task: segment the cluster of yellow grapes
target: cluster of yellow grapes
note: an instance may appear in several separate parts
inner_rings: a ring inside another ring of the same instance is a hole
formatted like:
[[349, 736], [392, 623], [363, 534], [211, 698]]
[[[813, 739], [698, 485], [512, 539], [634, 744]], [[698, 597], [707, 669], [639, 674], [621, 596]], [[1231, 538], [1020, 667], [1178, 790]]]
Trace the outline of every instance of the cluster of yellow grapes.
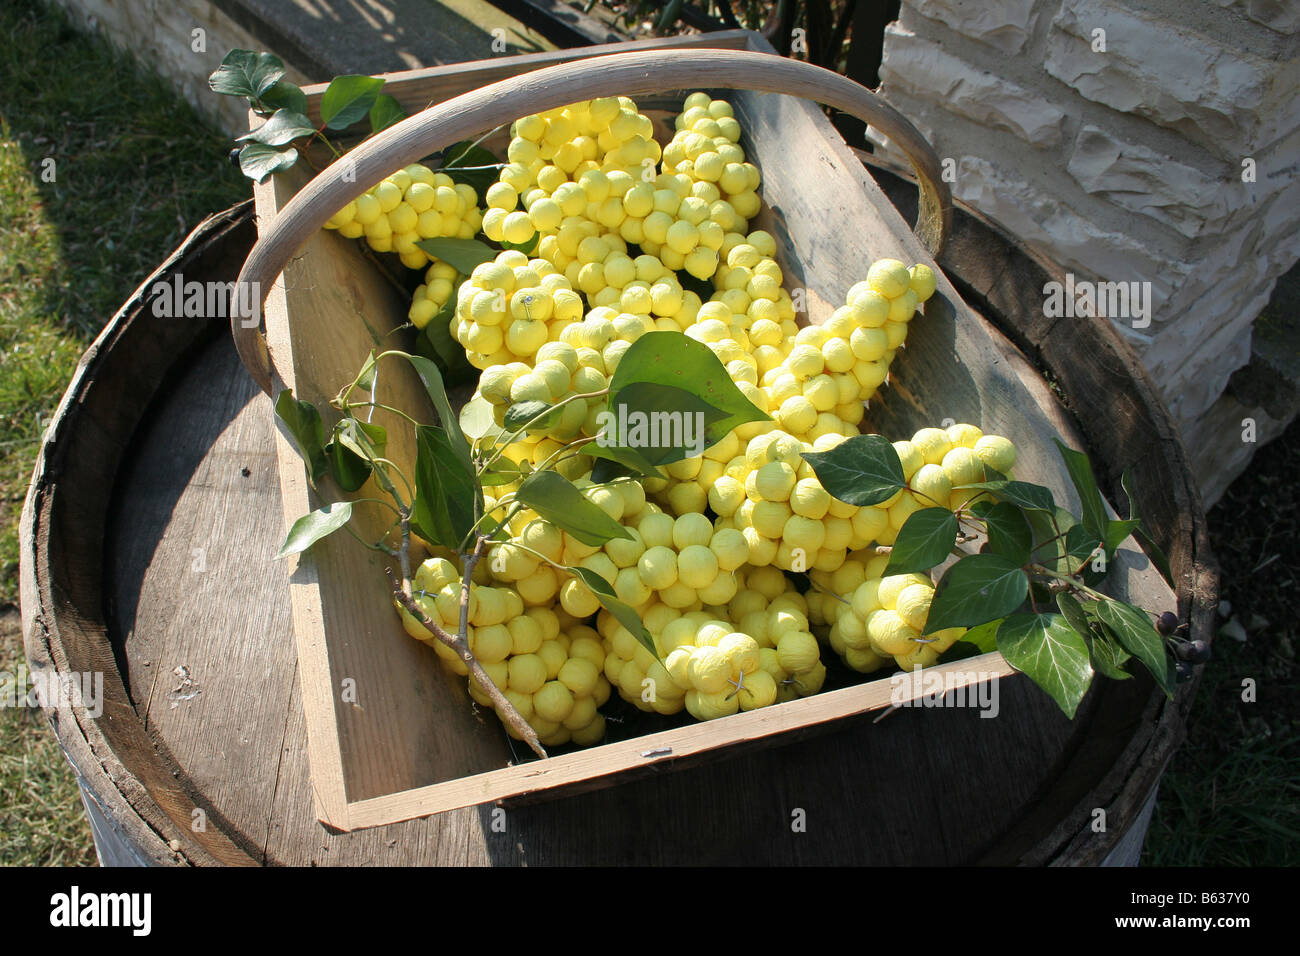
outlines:
[[432, 258], [415, 244], [420, 240], [445, 237], [467, 239], [474, 237], [482, 226], [482, 216], [477, 206], [477, 196], [471, 185], [455, 183], [446, 173], [436, 172], [421, 164], [412, 164], [386, 178], [335, 214], [324, 226], [350, 238], [364, 238], [374, 251], [396, 253], [407, 268], [423, 269]]
[[786, 577], [770, 567], [726, 575], [740, 585], [726, 605], [693, 604], [684, 610], [659, 601], [649, 603], [643, 619], [655, 642], [657, 655], [653, 655], [607, 612], [601, 612], [597, 624], [606, 641], [605, 674], [623, 699], [642, 710], [667, 715], [685, 710], [698, 720], [707, 720], [817, 693], [826, 676], [817, 639], [810, 633], [805, 601]]
[[[865, 404], [883, 383], [917, 306], [933, 293], [936, 281], [930, 269], [919, 265], [909, 270], [898, 260], [881, 260], [871, 266], [866, 280], [850, 288], [846, 302], [822, 325], [787, 330], [765, 315], [754, 318], [753, 309], [770, 301], [750, 299], [748, 343], [759, 342], [749, 359], [758, 366], [752, 371], [727, 365], [740, 389], [774, 421], [746, 425], [736, 430], [737, 443], [710, 450], [720, 469], [699, 458], [667, 469], [672, 481], [666, 492], [668, 502], [679, 508], [711, 506], [719, 516], [746, 534], [751, 546], [751, 565], [773, 564], [790, 571], [834, 570], [850, 551], [895, 534], [907, 515], [848, 505], [829, 496], [801, 455], [806, 451], [827, 451], [858, 432]], [[744, 263], [753, 261], [760, 277], [771, 276], [775, 263], [741, 247], [734, 264], [729, 256], [727, 279], [741, 270], [754, 274]], [[755, 371], [761, 374], [756, 388], [752, 383]]]
[[[604, 675], [605, 651], [599, 635], [563, 611], [540, 605], [525, 608], [519, 592], [515, 588], [493, 587], [470, 582], [468, 645], [488, 676], [537, 734], [542, 745], [552, 747], [572, 742], [583, 746], [599, 742], [605, 735], [605, 718], [598, 710], [610, 697], [611, 685]], [[434, 556], [423, 562], [414, 576], [415, 600], [424, 615], [453, 634], [459, 627], [462, 581], [454, 565], [446, 557]], [[468, 675], [466, 663], [405, 610], [399, 607], [407, 633], [429, 645], [455, 674]], [[469, 695], [481, 705], [494, 708], [494, 703], [475, 678], [469, 679]]]
[[448, 263], [435, 259], [426, 271], [425, 281], [414, 291], [408, 317], [417, 329], [423, 329], [446, 305], [455, 293], [459, 276], [457, 270]]
[[[501, 177], [487, 192], [482, 231], [492, 240], [534, 249], [510, 249], [480, 265], [460, 284], [449, 330], [481, 373], [478, 390], [502, 426], [509, 406], [524, 402], [565, 403], [560, 412], [501, 447], [493, 437], [477, 441], [476, 453], [538, 468], [553, 465], [627, 534], [598, 546], [585, 543], [513, 498], [518, 482], [487, 488], [486, 508], [504, 521], [508, 539], [493, 546], [475, 568], [471, 614], [473, 651], [545, 745], [599, 742], [605, 729], [598, 709], [613, 692], [641, 710], [707, 720], [816, 693], [827, 677], [820, 650], [825, 643], [855, 670], [930, 664], [962, 631], [921, 637], [934, 586], [926, 575], [882, 576], [889, 559], [871, 546], [892, 544], [907, 517], [921, 506], [962, 507], [972, 495], [954, 487], [982, 479], [985, 464], [1006, 474], [1016, 455], [1009, 442], [968, 425], [925, 430], [896, 445], [909, 487], [880, 505], [858, 508], [830, 496], [803, 455], [830, 450], [858, 432], [865, 405], [883, 384], [917, 310], [936, 290], [932, 270], [891, 259], [878, 260], [823, 325], [800, 328], [771, 234], [749, 227], [759, 208], [759, 173], [738, 144], [742, 131], [728, 103], [696, 92], [688, 97], [671, 141], [660, 149], [651, 120], [628, 98], [597, 99], [517, 120]], [[604, 392], [629, 346], [650, 331], [680, 331], [711, 349], [742, 393], [772, 420], [743, 424], [702, 453], [664, 467], [667, 477], [592, 483], [593, 458], [565, 448], [570, 440], [595, 436]], [[447, 554], [425, 562], [417, 579], [422, 609], [450, 630], [458, 625], [460, 582]], [[652, 654], [567, 566], [597, 575], [635, 612], [654, 642]], [[450, 267], [435, 262], [411, 310], [419, 326], [444, 303]], [[808, 572], [816, 587], [804, 595], [785, 572]], [[434, 640], [435, 650], [460, 674], [465, 664]], [[404, 614], [409, 633], [429, 641], [423, 627]], [[480, 687], [470, 686], [476, 701], [491, 703]]]
[[[909, 670], [930, 665], [965, 633], [960, 627], [922, 636], [935, 586], [926, 574], [884, 576], [889, 556], [855, 551], [835, 569], [811, 571], [810, 578], [819, 589], [809, 594], [810, 616], [817, 625], [830, 625], [827, 642], [849, 667], [864, 674], [879, 669], [891, 658], [901, 667]], [[880, 505], [860, 512], [876, 511], [876, 522], [888, 521], [875, 538], [876, 544], [892, 544], [905, 517], [895, 522], [895, 509], [905, 516], [925, 507], [943, 507], [955, 512], [967, 506], [978, 491], [952, 489], [956, 486], [983, 480], [985, 465], [1009, 477], [1016, 460], [1015, 446], [1004, 437], [983, 434], [977, 426], [956, 423], [946, 429], [924, 428], [907, 440], [894, 442], [908, 486]]]

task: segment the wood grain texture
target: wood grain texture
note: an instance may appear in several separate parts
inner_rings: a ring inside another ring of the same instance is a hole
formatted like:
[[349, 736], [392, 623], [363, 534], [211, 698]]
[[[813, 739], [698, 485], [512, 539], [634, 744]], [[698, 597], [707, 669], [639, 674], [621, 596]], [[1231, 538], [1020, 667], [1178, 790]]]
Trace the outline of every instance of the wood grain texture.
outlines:
[[[250, 649], [228, 648], [224, 653], [245, 659], [245, 702], [288, 693], [287, 723], [263, 726], [259, 760], [244, 760], [235, 771], [258, 799], [245, 801], [245, 811], [224, 795], [214, 816], [234, 843], [265, 833], [265, 862], [295, 864], [636, 863], [958, 863], [986, 859], [1088, 859], [1100, 837], [1083, 831], [1079, 846], [1047, 842], [1070, 809], [1053, 796], [1098, 731], [1094, 690], [1073, 725], [1020, 676], [1000, 682], [1000, 719], [986, 720], [970, 709], [898, 710], [876, 725], [864, 719], [838, 722], [830, 734], [756, 752], [722, 752], [730, 758], [669, 774], [658, 773], [603, 791], [505, 809], [505, 833], [494, 832], [491, 805], [349, 834], [334, 834], [316, 822], [297, 674], [282, 662], [289, 640], [283, 615], [290, 602], [285, 577], [223, 573], [221, 579], [242, 607], [280, 607], [281, 619]], [[83, 728], [98, 732], [97, 722], [62, 726], [60, 735], [90, 784], [117, 796], [143, 848], [159, 861], [214, 861], [181, 832], [182, 853], [170, 854], [163, 836], [143, 822], [157, 803], [146, 764], [157, 757], [150, 746], [126, 751], [117, 783], [88, 754]], [[255, 395], [227, 339], [205, 345], [210, 354], [181, 374], [193, 380], [166, 393], [143, 416], [161, 415], [171, 423], [151, 434], [151, 446], [181, 442], [203, 413], [196, 397], [214, 381], [240, 382]], [[258, 428], [218, 420], [203, 427], [218, 435], [207, 454], [236, 461], [261, 451], [273, 429], [270, 403], [257, 396], [246, 406], [226, 402], [225, 412], [262, 420]], [[230, 512], [252, 538], [276, 538], [282, 521], [277, 492], [261, 484], [262, 504]], [[1109, 774], [1131, 778], [1150, 789], [1159, 771], [1121, 755], [1092, 777], [1079, 774], [1067, 783], [1076, 790]], [[68, 607], [24, 599], [25, 615], [52, 624], [50, 644], [59, 649]], [[1127, 741], [1143, 737], [1145, 691], [1138, 705], [1108, 708]], [[191, 560], [188, 538], [156, 544], [158, 571]], [[106, 565], [141, 547], [119, 536], [105, 541]], [[229, 749], [230, 720], [208, 737], [211, 751]], [[150, 379], [163, 380], [176, 359], [159, 355]], [[125, 607], [139, 601], [139, 592], [123, 586], [111, 598]], [[792, 811], [803, 808], [810, 824], [803, 834], [791, 830]], [[177, 766], [181, 790], [199, 789], [186, 766]], [[1010, 858], [997, 854], [1011, 837], [1026, 841]], [[192, 476], [177, 472], [171, 479], [177, 499]], [[1116, 835], [1129, 821], [1118, 809], [1109, 816]], [[127, 643], [149, 639], [138, 622]], [[205, 492], [221, 499], [231, 491], [211, 484]], [[1168, 739], [1155, 741], [1155, 754], [1172, 752]], [[65, 422], [52, 436], [65, 439], [74, 422]], [[179, 658], [191, 658], [187, 648], [177, 645]], [[46, 563], [41, 578], [57, 577]]]
[[[346, 830], [350, 803], [472, 775], [504, 764], [509, 756], [503, 740], [493, 736], [488, 747], [469, 743], [481, 739], [464, 684], [445, 672], [428, 648], [404, 635], [386, 586], [389, 556], [360, 547], [349, 535], [335, 535], [284, 562], [289, 576], [316, 786], [322, 818]], [[322, 410], [327, 431], [338, 417], [328, 403], [358, 373], [368, 354], [412, 347], [408, 336], [395, 331], [406, 322], [407, 300], [363, 258], [359, 244], [320, 230], [283, 273], [267, 300], [266, 316], [271, 354], [280, 356], [294, 396]], [[325, 499], [309, 488], [304, 467], [288, 436], [276, 431], [284, 534], [298, 517], [344, 495], [330, 484]], [[375, 402], [403, 409], [419, 421], [435, 422], [433, 407], [411, 365], [398, 358], [386, 358], [379, 364]], [[401, 417], [376, 408], [370, 422], [387, 428], [387, 456], [414, 481], [415, 432]], [[270, 218], [301, 183], [282, 177], [254, 189], [260, 217]], [[378, 541], [392, 520], [391, 513], [363, 504], [349, 525], [365, 540]], [[384, 496], [372, 479], [351, 498]], [[320, 317], [322, 322], [289, 321], [291, 315]], [[266, 573], [285, 573], [280, 567], [266, 565]]]
[[[188, 326], [153, 327], [134, 296], [84, 361], [44, 446], [22, 524], [24, 625], [30, 661], [63, 673], [94, 661], [119, 673], [106, 716], [50, 713], [66, 749], [94, 792], [155, 862], [384, 863], [818, 863], [1097, 862], [1138, 814], [1180, 736], [1190, 685], [1168, 706], [1144, 679], [1095, 687], [1072, 724], [1021, 676], [1000, 681], [1001, 719], [984, 721], [971, 709], [899, 710], [878, 724], [857, 717], [837, 722], [829, 734], [762, 750], [727, 749], [721, 759], [667, 774], [646, 767], [644, 778], [593, 793], [505, 808], [505, 833], [489, 805], [342, 835], [318, 825], [299, 676], [285, 661], [290, 584], [286, 576], [223, 565], [212, 583], [225, 588], [213, 618], [263, 615], [264, 630], [167, 627], [176, 607], [159, 602], [193, 559], [191, 544], [204, 528], [220, 550], [234, 542], [275, 541], [284, 529], [278, 489], [262, 473], [231, 479], [220, 463], [266, 456], [274, 427], [271, 409], [242, 371], [231, 344]], [[1085, 323], [1045, 331], [1035, 324], [1037, 263], [988, 224], [963, 212], [953, 237], [966, 236], [963, 255], [941, 259], [960, 291], [1062, 382], [1068, 405], [1107, 477], [1132, 461], [1141, 504], [1172, 560], [1194, 637], [1211, 635], [1215, 585], [1201, 511], [1166, 414], [1124, 344]], [[167, 694], [138, 699], [137, 663], [157, 652], [178, 661], [235, 661], [205, 668], [214, 690], [242, 687], [207, 699], [267, 716], [255, 741], [240, 740], [246, 725], [238, 715], [212, 712], [202, 726], [186, 713], [161, 715]], [[102, 477], [138, 428], [153, 453], [172, 445], [196, 455], [159, 482], [156, 494], [208, 517], [167, 516], [126, 495], [123, 476], [110, 494]], [[210, 240], [205, 273], [228, 282], [253, 241], [247, 218]], [[904, 397], [912, 354], [899, 358], [897, 388], [872, 411], [905, 422], [914, 409]], [[1125, 421], [1109, 432], [1107, 387], [1123, 392]], [[1087, 827], [1089, 809], [1099, 805], [1109, 812], [1110, 833], [1094, 834]], [[206, 834], [188, 832], [193, 809], [206, 808], [215, 823]], [[193, 250], [164, 264], [198, 276]], [[114, 577], [75, 555], [102, 553]], [[1030, 383], [1012, 355], [1001, 374]], [[790, 829], [794, 809], [806, 811], [807, 832]], [[252, 478], [257, 493], [244, 498], [237, 483]], [[106, 535], [104, 515], [127, 516]], [[991, 330], [985, 344], [996, 351], [1005, 347]]]
[[113, 479], [136, 424], [154, 399], [173, 365], [192, 357], [195, 348], [226, 326], [224, 313], [217, 320], [157, 318], [149, 307], [153, 282], [177, 275], [230, 275], [254, 231], [246, 205], [206, 219], [134, 293], [85, 353], [50, 425], [37, 460], [20, 527], [20, 582], [26, 652], [33, 668], [56, 674], [96, 673], [104, 676], [103, 713], [91, 715], [82, 702], [59, 702], [46, 712], [96, 805], [118, 830], [133, 837], [144, 857], [158, 864], [193, 862], [234, 864], [252, 862], [239, 843], [217, 828], [198, 834], [190, 830], [197, 795], [178, 780], [179, 773], [148, 739], [125, 685], [120, 640], [109, 635], [103, 616], [116, 597], [105, 593], [101, 559], [106, 547], [105, 524], [113, 491]]

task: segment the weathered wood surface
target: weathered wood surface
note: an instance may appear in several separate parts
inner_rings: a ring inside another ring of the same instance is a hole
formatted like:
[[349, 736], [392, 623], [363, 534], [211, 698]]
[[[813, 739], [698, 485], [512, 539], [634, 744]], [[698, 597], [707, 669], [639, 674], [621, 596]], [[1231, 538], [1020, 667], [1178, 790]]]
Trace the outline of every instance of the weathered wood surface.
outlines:
[[[1073, 764], [1099, 730], [1094, 692], [1073, 726], [1022, 677], [1002, 682], [999, 719], [983, 721], [974, 710], [902, 710], [878, 724], [845, 722], [834, 734], [568, 799], [508, 809], [505, 833], [493, 832], [490, 806], [349, 834], [332, 834], [315, 821], [285, 577], [264, 571], [282, 528], [276, 479], [265, 463], [275, 431], [270, 408], [242, 369], [217, 320], [204, 329], [193, 324], [170, 326], [197, 341], [198, 361], [190, 366], [157, 352], [152, 366], [108, 367], [102, 352], [79, 396], [88, 408], [120, 376], [173, 383], [146, 411], [132, 450], [146, 456], [135, 468], [162, 476], [151, 489], [121, 477], [110, 504], [115, 515], [134, 516], [136, 542], [121, 534], [106, 541], [105, 567], [125, 569], [111, 578], [110, 606], [135, 609], [131, 628], [110, 619], [96, 639], [126, 645], [126, 683], [138, 693], [149, 674], [187, 665], [203, 692], [175, 708], [212, 708], [203, 721], [174, 717], [166, 694], [123, 702], [116, 720], [64, 727], [65, 745], [94, 787], [118, 791], [119, 813], [159, 862], [217, 860], [204, 848], [219, 839], [244, 849], [247, 863], [616, 863], [694, 862], [955, 863], [995, 856], [1012, 834], [1025, 842], [1011, 857], [1054, 859], [1076, 832], [1084, 842], [1068, 859], [1107, 849], [1111, 840], [1079, 826], [1050, 846], [1043, 838], [1068, 814], [1069, 805], [1043, 802], [1068, 777], [1084, 792], [1108, 771], [1128, 776], [1134, 769], [1120, 762], [1092, 768], [1094, 777], [1076, 774]], [[52, 582], [23, 600], [30, 656], [42, 634], [67, 671], [85, 666], [85, 646], [72, 631], [99, 614], [99, 600], [68, 594], [65, 568], [31, 562], [50, 542], [38, 535], [24, 549], [25, 580]], [[198, 536], [210, 543], [203, 595], [214, 599], [210, 619], [254, 623], [249, 629], [218, 627], [161, 638], [167, 614], [140, 601], [191, 564]], [[1147, 687], [1120, 712], [1119, 750], [1142, 726]], [[188, 820], [194, 803], [208, 810], [209, 831], [198, 835], [169, 821], [160, 804], [170, 805], [173, 819]], [[80, 493], [103, 484], [99, 467], [66, 474], [64, 491]], [[129, 725], [147, 723], [198, 738], [142, 741]], [[147, 312], [123, 315], [144, 342], [163, 331]], [[157, 502], [184, 498], [192, 516], [168, 513]], [[61, 421], [56, 437], [85, 427], [85, 415]], [[1020, 825], [1040, 807], [1047, 819], [1030, 835]], [[134, 653], [133, 645], [160, 647], [170, 639], [166, 658]], [[811, 822], [803, 834], [790, 829], [796, 808]], [[248, 553], [219, 556], [236, 542], [257, 543]], [[1111, 810], [1114, 835], [1132, 819]], [[172, 857], [163, 840], [179, 839], [182, 856]], [[198, 448], [178, 464], [171, 451]], [[82, 576], [94, 579], [100, 566], [91, 561]], [[1149, 786], [1156, 780], [1149, 767], [1141, 775]], [[172, 806], [179, 791], [191, 801]]]
[[[285, 527], [270, 449], [277, 440], [270, 405], [241, 368], [220, 321], [158, 320], [135, 297], [107, 329], [71, 387], [42, 456], [23, 523], [23, 611], [29, 658], [62, 671], [104, 668], [111, 701], [99, 722], [77, 712], [56, 715], [64, 745], [97, 794], [155, 862], [388, 863], [930, 862], [1096, 862], [1142, 808], [1178, 738], [1187, 689], [1168, 707], [1143, 679], [1095, 688], [1072, 725], [1023, 677], [1001, 682], [1001, 717], [983, 721], [974, 710], [901, 710], [879, 724], [843, 721], [828, 735], [758, 752], [727, 752], [729, 759], [588, 794], [507, 810], [505, 833], [494, 832], [490, 806], [348, 834], [330, 833], [316, 821], [285, 571], [269, 562]], [[1104, 427], [1107, 403], [1098, 397], [1085, 430], [1104, 474], [1131, 460], [1145, 512], [1170, 552], [1195, 635], [1209, 637], [1214, 586], [1202, 518], [1166, 418], [1131, 355], [1111, 334], [1076, 325], [1076, 340], [1043, 356], [1059, 381], [1064, 354], [1074, 363], [1070, 401], [1106, 395], [1098, 385], [1119, 382], [1130, 418], [1112, 433]], [[996, 304], [1013, 337], [1032, 336], [1036, 287], [999, 280], [1010, 272], [1032, 279], [1034, 264], [978, 221], [962, 215], [959, 224], [973, 254], [943, 260], [965, 290]], [[168, 265], [192, 278], [231, 279], [252, 239], [247, 220], [218, 224], [218, 239]], [[897, 365], [899, 385], [872, 414], [908, 421], [908, 355]], [[951, 335], [975, 336], [1013, 362], [998, 334], [955, 326]], [[1095, 835], [1086, 826], [1094, 806], [1108, 809], [1110, 831]], [[136, 458], [111, 488], [105, 480], [126, 449]], [[184, 664], [201, 693], [172, 695]], [[917, 319], [914, 357], [925, 334], [946, 335], [937, 310], [932, 333]], [[1027, 386], [1037, 378], [1019, 365], [1003, 373]], [[807, 832], [790, 829], [794, 810], [806, 811]], [[207, 830], [190, 830], [196, 808], [206, 814]], [[1185, 503], [1182, 513], [1162, 504], [1166, 496]]]

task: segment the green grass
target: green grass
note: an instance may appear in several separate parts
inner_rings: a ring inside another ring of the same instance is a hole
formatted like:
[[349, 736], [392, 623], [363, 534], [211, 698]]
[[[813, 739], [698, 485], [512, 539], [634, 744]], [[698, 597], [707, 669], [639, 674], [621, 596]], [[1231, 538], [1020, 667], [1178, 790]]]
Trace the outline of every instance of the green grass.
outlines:
[[[1215, 640], [1213, 661], [1206, 665], [1188, 723], [1186, 744], [1176, 753], [1163, 780], [1142, 861], [1149, 865], [1300, 865], [1300, 702], [1295, 647], [1297, 633], [1295, 605], [1300, 593], [1300, 499], [1293, 479], [1300, 465], [1300, 421], [1281, 438], [1260, 450], [1249, 471], [1232, 486], [1210, 516], [1211, 538], [1222, 572], [1221, 593], [1248, 638], [1243, 642], [1223, 633]], [[1254, 681], [1256, 701], [1243, 701], [1243, 680]]]
[[[0, 6], [0, 611], [17, 603], [17, 525], [43, 427], [53, 413], [83, 351], [122, 302], [203, 217], [247, 197], [250, 189], [226, 160], [227, 137], [202, 119], [167, 83], [103, 41], [72, 28], [61, 11], [34, 0], [9, 0]], [[0, 709], [0, 864], [93, 863], [89, 832], [69, 769], [39, 711]], [[8, 613], [0, 630], [0, 671], [14, 673], [24, 654], [14, 614]]]

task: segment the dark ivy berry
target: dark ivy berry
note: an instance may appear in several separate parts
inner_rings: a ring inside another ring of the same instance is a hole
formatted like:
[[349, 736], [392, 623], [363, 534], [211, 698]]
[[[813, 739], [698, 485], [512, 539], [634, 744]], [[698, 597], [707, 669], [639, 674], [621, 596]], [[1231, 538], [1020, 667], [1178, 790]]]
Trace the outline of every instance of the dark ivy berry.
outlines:
[[1210, 660], [1212, 655], [1211, 647], [1207, 642], [1198, 639], [1187, 644], [1188, 660], [1197, 664], [1202, 664]]
[[1176, 666], [1177, 683], [1183, 683], [1191, 679], [1194, 675], [1194, 667], [1189, 661], [1180, 661]]
[[234, 167], [239, 167], [240, 163], [240, 147], [235, 147], [230, 150], [228, 154], [228, 159]]
[[1179, 625], [1179, 620], [1177, 615], [1172, 612], [1165, 612], [1157, 619], [1156, 626], [1160, 633], [1164, 635], [1169, 635], [1174, 633]]

